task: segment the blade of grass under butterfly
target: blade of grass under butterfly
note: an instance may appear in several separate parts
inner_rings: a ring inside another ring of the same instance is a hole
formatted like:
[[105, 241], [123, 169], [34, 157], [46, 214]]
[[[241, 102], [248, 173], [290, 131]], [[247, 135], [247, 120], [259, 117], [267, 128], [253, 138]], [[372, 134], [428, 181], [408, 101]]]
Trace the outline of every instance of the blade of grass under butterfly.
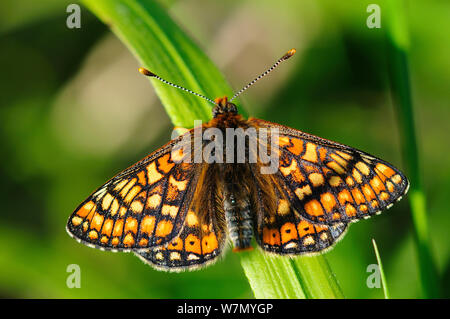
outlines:
[[269, 299], [283, 299], [287, 298], [304, 299], [307, 297], [298, 275], [290, 263], [290, 259], [281, 257], [272, 256], [265, 254], [258, 249], [253, 250], [255, 251], [241, 253], [241, 262], [246, 275], [249, 281], [256, 298]]
[[381, 278], [381, 282], [382, 282], [385, 299], [390, 299], [390, 295], [388, 290], [387, 283], [385, 276], [384, 269], [382, 264], [381, 259], [377, 245], [374, 238], [372, 241], [375, 253], [379, 268]]
[[[242, 253], [241, 259], [244, 270], [252, 286], [256, 298], [298, 298], [319, 299], [344, 298], [342, 291], [327, 261], [326, 257], [322, 255], [291, 258], [283, 256], [278, 256], [270, 255], [261, 251], [260, 248], [248, 253]], [[284, 280], [282, 279], [296, 278], [299, 280]]]
[[[83, 3], [103, 21], [110, 26], [112, 30], [127, 46], [144, 66], [165, 79], [209, 97], [213, 97], [226, 95], [230, 96], [231, 90], [224, 78], [215, 66], [185, 33], [173, 22], [169, 16], [154, 0], [84, 0]], [[337, 293], [332, 287], [339, 287], [323, 256], [313, 257], [307, 262], [295, 263], [286, 258], [276, 258], [272, 260], [256, 248], [253, 252], [242, 253], [242, 265], [256, 297], [261, 298], [295, 298], [316, 297], [333, 298], [342, 297], [342, 293]], [[175, 126], [192, 127], [194, 120], [200, 119], [204, 121], [211, 119], [211, 105], [206, 101], [154, 80], [151, 82]], [[240, 108], [241, 114], [246, 112]]]
[[388, 24], [387, 33], [388, 38], [389, 70], [390, 82], [394, 105], [397, 110], [400, 127], [403, 140], [403, 155], [410, 184], [409, 198], [416, 239], [416, 246], [419, 262], [419, 270], [423, 297], [428, 298], [434, 298], [439, 297], [439, 291], [437, 271], [433, 256], [431, 252], [426, 207], [426, 197], [423, 189], [422, 180], [415, 128], [414, 115], [411, 93], [408, 62], [409, 40], [405, 12], [406, 8], [402, 0], [387, 1]]
[[308, 298], [321, 299], [328, 299], [332, 298], [339, 299], [343, 299], [344, 295], [341, 288], [338, 283], [337, 279], [332, 271], [327, 259], [324, 255], [318, 255], [316, 256], [305, 256], [297, 257], [291, 260], [291, 264], [298, 274], [302, 284], [302, 286]]

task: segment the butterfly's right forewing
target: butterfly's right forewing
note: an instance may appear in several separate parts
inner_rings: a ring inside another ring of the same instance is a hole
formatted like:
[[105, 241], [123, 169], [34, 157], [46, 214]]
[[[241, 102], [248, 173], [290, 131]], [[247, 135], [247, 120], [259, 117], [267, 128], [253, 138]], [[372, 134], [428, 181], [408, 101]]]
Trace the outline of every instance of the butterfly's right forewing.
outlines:
[[77, 208], [70, 217], [67, 224], [67, 231], [74, 237], [86, 245], [109, 250], [121, 250], [142, 249], [164, 245], [176, 237], [182, 229], [193, 195], [193, 191], [200, 172], [200, 164], [174, 161], [175, 152], [171, 152], [184, 138], [174, 140], [136, 164], [120, 173], [98, 189]]

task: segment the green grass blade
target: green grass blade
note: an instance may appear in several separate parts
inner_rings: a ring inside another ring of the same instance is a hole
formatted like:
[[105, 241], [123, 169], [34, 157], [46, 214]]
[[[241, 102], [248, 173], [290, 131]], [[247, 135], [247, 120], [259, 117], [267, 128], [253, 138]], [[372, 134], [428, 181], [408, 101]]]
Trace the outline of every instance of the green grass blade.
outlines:
[[417, 251], [419, 260], [419, 270], [423, 297], [428, 298], [434, 298], [439, 297], [439, 287], [438, 282], [437, 269], [431, 252], [426, 207], [426, 197], [423, 188], [415, 126], [413, 105], [411, 93], [408, 62], [409, 40], [405, 12], [406, 8], [402, 0], [393, 0], [388, 2], [388, 29], [387, 27], [390, 81], [394, 104], [397, 110], [403, 141], [403, 155], [407, 170], [407, 175], [410, 181], [410, 188], [409, 197], [415, 233]]
[[291, 260], [291, 263], [296, 270], [301, 281], [304, 290], [308, 298], [317, 299], [341, 299], [345, 298], [337, 279], [332, 271], [326, 258], [324, 255], [318, 255], [316, 256], [302, 256]]
[[[154, 0], [84, 0], [83, 3], [103, 21], [110, 26], [112, 30], [127, 46], [144, 66], [167, 80], [212, 98], [217, 96], [230, 95], [231, 90], [221, 73], [195, 44], [171, 19], [167, 14]], [[294, 261], [287, 258], [268, 256], [256, 248], [253, 252], [242, 253], [242, 265], [257, 298], [341, 298], [342, 294], [336, 280], [323, 256], [299, 258]], [[155, 89], [175, 126], [192, 127], [193, 121], [199, 119], [206, 121], [211, 118], [211, 104], [198, 98], [163, 84], [156, 80], [152, 80]], [[241, 108], [240, 112], [246, 114]]]
[[256, 298], [291, 298], [324, 299], [340, 299], [344, 298], [342, 291], [324, 255], [290, 258], [283, 256], [272, 256], [257, 249], [248, 253], [242, 253], [241, 260], [244, 270], [250, 282]]
[[379, 268], [381, 278], [381, 282], [382, 282], [385, 299], [390, 299], [390, 295], [389, 292], [385, 275], [384, 270], [379, 252], [375, 239], [372, 239], [372, 241], [375, 253]]
[[[97, 1], [87, 0], [82, 2], [105, 23], [110, 26], [112, 30], [127, 46], [134, 55], [138, 58], [142, 65], [163, 78], [194, 91], [212, 98], [217, 96], [230, 95], [232, 91], [219, 71], [190, 38], [180, 29], [160, 6], [154, 1], [119, 0]], [[210, 103], [187, 93], [179, 92], [175, 89], [154, 79], [150, 79], [162, 103], [175, 126], [188, 127], [193, 127], [193, 119], [205, 121], [210, 120], [212, 107]]]
[[305, 299], [307, 296], [296, 272], [294, 267], [289, 263], [291, 262], [289, 258], [278, 257], [265, 254], [258, 249], [253, 251], [241, 253], [241, 263], [256, 298], [267, 299], [277, 299], [286, 298]]

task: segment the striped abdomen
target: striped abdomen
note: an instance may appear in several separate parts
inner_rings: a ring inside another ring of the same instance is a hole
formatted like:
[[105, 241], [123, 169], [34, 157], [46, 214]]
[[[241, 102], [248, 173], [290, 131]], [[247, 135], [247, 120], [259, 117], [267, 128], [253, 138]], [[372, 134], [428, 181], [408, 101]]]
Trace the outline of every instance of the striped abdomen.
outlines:
[[229, 234], [234, 246], [233, 251], [238, 251], [252, 249], [251, 242], [253, 235], [253, 222], [248, 201], [244, 200], [238, 202], [235, 195], [232, 193], [226, 193], [224, 199], [224, 205], [225, 217]]

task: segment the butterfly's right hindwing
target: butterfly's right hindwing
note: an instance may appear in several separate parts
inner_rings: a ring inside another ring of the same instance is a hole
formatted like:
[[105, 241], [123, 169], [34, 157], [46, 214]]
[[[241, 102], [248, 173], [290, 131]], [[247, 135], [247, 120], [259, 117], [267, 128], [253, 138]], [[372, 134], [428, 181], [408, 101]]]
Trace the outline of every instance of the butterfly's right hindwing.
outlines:
[[190, 270], [205, 266], [217, 260], [217, 259], [222, 252], [225, 240], [225, 233], [213, 227], [211, 220], [209, 224], [201, 223], [196, 213], [192, 210], [188, 212], [183, 229], [179, 235], [167, 245], [143, 251], [136, 252], [136, 255], [156, 269], [167, 271], [177, 271]]
[[203, 198], [193, 198], [196, 205], [192, 205], [187, 214], [183, 228], [180, 234], [167, 245], [135, 253], [142, 260], [157, 269], [167, 271], [178, 271], [198, 269], [211, 263], [217, 260], [222, 253], [226, 240], [226, 232], [224, 221], [218, 220], [223, 212], [221, 206], [221, 202], [217, 202], [217, 189], [215, 184], [211, 180], [212, 171], [208, 171], [208, 166], [204, 164], [202, 173], [197, 185], [198, 189], [194, 190], [195, 196], [199, 196]]

